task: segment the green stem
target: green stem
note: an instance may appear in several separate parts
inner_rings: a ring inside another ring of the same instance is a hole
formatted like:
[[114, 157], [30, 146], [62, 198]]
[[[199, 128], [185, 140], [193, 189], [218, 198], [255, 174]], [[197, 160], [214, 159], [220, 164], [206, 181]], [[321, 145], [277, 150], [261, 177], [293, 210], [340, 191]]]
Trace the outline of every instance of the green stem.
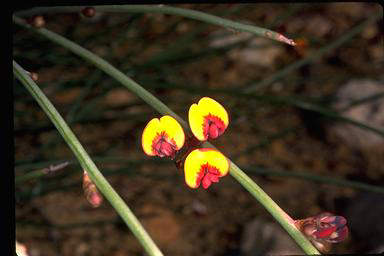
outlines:
[[295, 241], [302, 248], [304, 252], [311, 255], [316, 254], [320, 254], [298, 229], [296, 227], [293, 219], [278, 206], [258, 185], [249, 177], [236, 165], [231, 161], [231, 168], [230, 173], [238, 182], [242, 184], [245, 189], [255, 197], [280, 224]]
[[[356, 189], [375, 193], [384, 194], [384, 188], [377, 186], [359, 182], [324, 176], [313, 175], [309, 172], [299, 171], [301, 172], [283, 171], [279, 171], [250, 167], [241, 167], [251, 174], [273, 177], [285, 177], [309, 181], [337, 186], [348, 187]], [[63, 191], [71, 189], [73, 187], [78, 187], [82, 180], [79, 180], [74, 182], [62, 184], [61, 182], [44, 182], [40, 188], [36, 191], [36, 188], [23, 190], [16, 193], [16, 198], [23, 201], [30, 200], [35, 197], [41, 196], [54, 191]], [[138, 175], [137, 168], [134, 167], [136, 163], [128, 163], [124, 166], [129, 166], [129, 168], [126, 167], [114, 169], [104, 169], [105, 176], [110, 176], [119, 174], [132, 175]], [[162, 174], [158, 173], [146, 174], [140, 173], [140, 175], [154, 179], [163, 180], [169, 182], [174, 182], [171, 180], [176, 178], [169, 174]], [[152, 163], [158, 165], [160, 164], [169, 165], [169, 162], [161, 161], [154, 162]], [[148, 159], [144, 161], [147, 165]]]
[[16, 220], [15, 223], [18, 226], [31, 226], [35, 228], [46, 228], [69, 229], [82, 227], [82, 228], [99, 226], [100, 225], [117, 224], [121, 223], [119, 219], [111, 219], [109, 220], [103, 220], [88, 222], [75, 223], [63, 224], [56, 224], [40, 222], [30, 221], [20, 221]]
[[[281, 34], [271, 30], [252, 25], [244, 24], [226, 19], [202, 12], [188, 9], [161, 5], [107, 5], [103, 6], [93, 6], [97, 12], [121, 12], [125, 13], [129, 12], [140, 13], [158, 13], [183, 16], [184, 17], [220, 26], [242, 32], [247, 32], [273, 40], [291, 45], [295, 45], [294, 41], [285, 37]], [[17, 12], [16, 15], [21, 16], [29, 16], [37, 14], [46, 13], [80, 12], [88, 6], [61, 6], [57, 7], [40, 7], [34, 8], [24, 11]]]
[[26, 181], [44, 176], [50, 173], [52, 173], [64, 168], [70, 163], [68, 162], [64, 162], [59, 164], [54, 165], [50, 165], [50, 166], [45, 168], [29, 172], [27, 174], [15, 177], [15, 185], [19, 184]]
[[327, 117], [332, 118], [336, 120], [349, 123], [361, 128], [368, 130], [377, 134], [384, 137], [384, 130], [366, 124], [344, 116], [332, 110], [310, 101], [302, 97], [292, 96], [281, 96], [267, 95], [244, 93], [240, 92], [236, 89], [212, 89], [204, 87], [190, 86], [176, 86], [167, 84], [166, 88], [175, 88], [185, 90], [194, 93], [200, 94], [201, 92], [222, 94], [239, 97], [246, 98], [250, 100], [254, 100], [263, 102], [267, 102], [269, 104], [277, 104], [275, 105], [284, 104], [294, 106], [298, 108], [315, 112], [319, 113]]
[[[21, 19], [14, 16], [13, 21], [18, 24], [31, 29], [36, 32], [44, 36], [54, 42], [70, 50], [74, 53], [87, 60], [121, 83], [124, 86], [130, 90], [163, 115], [170, 115], [178, 120], [185, 130], [189, 130], [187, 123], [164, 104], [138, 84], [100, 57], [69, 40], [44, 28], [37, 29], [25, 24]], [[239, 168], [230, 160], [230, 174], [264, 206], [271, 215], [275, 218], [302, 249], [306, 254], [320, 254], [307, 238], [295, 227], [293, 219], [280, 208], [262, 189]], [[214, 147], [211, 143], [205, 143], [203, 144], [209, 147]]]
[[[249, 166], [242, 166], [242, 169], [247, 170], [248, 173], [262, 176], [275, 177], [284, 177], [320, 183], [323, 184], [328, 184], [337, 186], [354, 188], [359, 190], [377, 193], [384, 194], [384, 188], [366, 183], [327, 176], [313, 175], [313, 171], [307, 170], [295, 171], [275, 170], [264, 168]], [[120, 164], [125, 167], [112, 169], [104, 168], [104, 175], [107, 176], [120, 173], [131, 174], [137, 174], [137, 167], [146, 164], [160, 165], [164, 164], [168, 165], [170, 162], [163, 159], [154, 159], [130, 160], [123, 157], [100, 157], [94, 156], [92, 160], [96, 163], [109, 163]], [[18, 181], [18, 184], [31, 179], [40, 177], [47, 174], [43, 170], [48, 168], [41, 169], [45, 166], [53, 165], [58, 162], [64, 162], [64, 159], [59, 159], [30, 164], [28, 164], [17, 166], [18, 171], [27, 170], [32, 168], [36, 169], [39, 168], [39, 170], [31, 171], [21, 175], [16, 176], [15, 181]], [[78, 164], [69, 159], [65, 162], [73, 164], [75, 169]], [[154, 174], [150, 174], [149, 177], [158, 177]], [[254, 146], [255, 147], [262, 145], [260, 144]], [[68, 174], [69, 171], [65, 172]]]
[[115, 68], [109, 63], [103, 59], [94, 54], [88, 50], [69, 40], [59, 35], [44, 28], [37, 29], [27, 24], [21, 19], [17, 17], [13, 16], [13, 21], [17, 24], [33, 30], [34, 31], [42, 35], [52, 41], [58, 44], [63, 46], [83, 58], [90, 62], [96, 66], [115, 79], [134, 93], [163, 115], [169, 114], [176, 118], [184, 127], [188, 127], [187, 123], [184, 120], [171, 110], [164, 104], [134, 81], [119, 70]]
[[292, 178], [300, 179], [315, 182], [334, 185], [336, 186], [349, 187], [361, 190], [362, 191], [367, 191], [382, 194], [384, 194], [384, 188], [379, 186], [367, 184], [365, 183], [353, 181], [327, 176], [312, 175], [310, 171], [306, 172], [302, 171], [278, 171], [267, 169], [256, 167], [244, 167], [248, 172], [253, 173], [259, 175], [272, 176], [276, 176]]
[[96, 185], [100, 191], [111, 204], [122, 218], [149, 254], [158, 256], [163, 255], [151, 238], [142, 226], [131, 210], [103, 176], [82, 146], [78, 140], [59, 113], [40, 89], [37, 85], [19, 65], [13, 60], [13, 71], [16, 78], [25, 86], [54, 124], [79, 161], [83, 169], [88, 172], [92, 180]]
[[355, 100], [350, 103], [346, 106], [341, 109], [340, 111], [343, 112], [349, 110], [349, 109], [357, 106], [361, 104], [364, 104], [368, 102], [374, 102], [383, 97], [384, 97], [384, 92], [380, 92], [366, 97]]
[[15, 177], [15, 185], [17, 185], [26, 181], [40, 177], [46, 175], [45, 169], [38, 169], [40, 170], [31, 171], [27, 173], [24, 175], [22, 175]]

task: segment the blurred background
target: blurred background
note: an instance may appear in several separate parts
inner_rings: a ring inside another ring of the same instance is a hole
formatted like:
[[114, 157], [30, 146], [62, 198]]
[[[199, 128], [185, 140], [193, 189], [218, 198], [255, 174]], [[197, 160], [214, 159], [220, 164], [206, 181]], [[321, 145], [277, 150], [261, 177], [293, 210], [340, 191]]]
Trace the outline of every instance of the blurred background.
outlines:
[[[374, 3], [277, 4], [193, 4], [175, 5], [278, 31], [298, 42], [296, 47], [174, 15], [134, 13], [98, 13], [90, 19], [78, 14], [44, 14], [47, 28], [77, 43], [104, 58], [153, 94], [186, 120], [190, 105], [205, 95], [214, 98], [226, 108], [230, 116], [229, 128], [213, 144], [237, 164], [293, 218], [301, 219], [327, 211], [347, 218], [350, 231], [349, 239], [332, 247], [332, 253], [378, 253], [384, 251], [384, 194], [367, 185], [384, 186], [384, 85], [383, 68], [384, 60], [382, 6]], [[13, 25], [13, 57], [24, 69], [38, 74], [37, 83], [65, 119], [104, 175], [133, 211], [165, 255], [231, 255], [298, 254], [302, 253], [264, 208], [238, 183], [229, 175], [206, 190], [192, 190], [185, 185], [183, 171], [177, 169], [172, 161], [146, 156], [141, 147], [141, 134], [148, 121], [160, 115], [134, 94], [86, 61], [35, 33]], [[82, 169], [53, 125], [21, 83], [14, 79], [15, 209], [16, 239], [27, 246], [31, 256], [56, 255], [144, 255], [144, 250], [108, 202], [104, 201], [100, 207], [92, 208], [85, 198], [82, 188]], [[65, 168], [47, 175], [34, 175], [46, 167], [69, 162]], [[364, 183], [368, 186], [339, 182], [341, 180]], [[374, 129], [361, 128], [362, 123]]]

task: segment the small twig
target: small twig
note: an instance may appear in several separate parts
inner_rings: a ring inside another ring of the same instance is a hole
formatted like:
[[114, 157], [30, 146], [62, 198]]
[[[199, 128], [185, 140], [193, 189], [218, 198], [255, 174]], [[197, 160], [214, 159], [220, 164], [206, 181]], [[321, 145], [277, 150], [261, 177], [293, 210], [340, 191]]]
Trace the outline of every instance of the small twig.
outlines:
[[41, 169], [33, 171], [31, 171], [26, 174], [21, 176], [15, 177], [15, 184], [19, 184], [26, 181], [37, 178], [42, 177], [40, 176], [50, 175], [57, 171], [62, 169], [69, 165], [69, 162], [67, 161], [65, 162], [54, 165], [51, 165], [48, 167]]
[[52, 174], [52, 173], [64, 168], [69, 165], [69, 162], [65, 162], [55, 165], [51, 165], [48, 167], [41, 170], [45, 173], [43, 174]]

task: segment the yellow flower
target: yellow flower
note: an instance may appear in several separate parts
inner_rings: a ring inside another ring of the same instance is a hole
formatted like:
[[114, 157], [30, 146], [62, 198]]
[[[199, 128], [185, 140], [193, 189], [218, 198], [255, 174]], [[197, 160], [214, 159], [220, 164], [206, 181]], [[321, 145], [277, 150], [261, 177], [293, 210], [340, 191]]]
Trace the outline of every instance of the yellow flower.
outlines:
[[187, 157], [185, 161], [184, 167], [185, 177], [185, 181], [188, 186], [192, 188], [198, 188], [202, 184], [203, 188], [206, 189], [213, 183], [219, 182], [219, 178], [224, 176], [228, 173], [229, 167], [229, 162], [227, 158], [217, 150], [209, 148], [194, 149]]
[[142, 135], [142, 146], [145, 153], [150, 156], [169, 157], [173, 159], [176, 153], [184, 144], [185, 137], [184, 132], [181, 126], [173, 117], [169, 116], [164, 116], [159, 119], [155, 118], [150, 121], [145, 128]]
[[208, 97], [204, 97], [199, 100], [198, 104], [192, 104], [189, 110], [189, 124], [193, 134], [198, 140], [203, 141], [210, 139], [214, 139], [221, 135], [225, 130], [228, 127], [229, 121], [228, 113], [221, 104], [212, 99]]

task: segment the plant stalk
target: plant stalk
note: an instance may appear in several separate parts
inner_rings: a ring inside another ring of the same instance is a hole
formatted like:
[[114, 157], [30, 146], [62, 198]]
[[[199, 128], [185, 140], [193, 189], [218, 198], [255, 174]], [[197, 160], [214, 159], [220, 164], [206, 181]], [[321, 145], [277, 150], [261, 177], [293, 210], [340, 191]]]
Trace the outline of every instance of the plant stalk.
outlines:
[[82, 168], [88, 172], [92, 180], [103, 195], [108, 200], [141, 243], [149, 255], [158, 256], [163, 255], [151, 238], [142, 226], [131, 210], [103, 176], [69, 127], [59, 113], [40, 89], [38, 86], [18, 64], [13, 60], [13, 71], [15, 76], [28, 90], [51, 120], [77, 158]]
[[[253, 25], [245, 24], [216, 16], [202, 12], [184, 8], [173, 7], [164, 5], [108, 5], [92, 6], [98, 12], [108, 12], [127, 13], [131, 12], [136, 13], [159, 13], [172, 15], [176, 15], [220, 26], [240, 32], [247, 32], [273, 40], [291, 45], [295, 45], [295, 42], [291, 39], [287, 38], [281, 34], [271, 30], [259, 27]], [[80, 12], [88, 6], [59, 6], [57, 7], [38, 7], [23, 11], [17, 12], [16, 15], [21, 16], [29, 16], [37, 14], [47, 13]]]

